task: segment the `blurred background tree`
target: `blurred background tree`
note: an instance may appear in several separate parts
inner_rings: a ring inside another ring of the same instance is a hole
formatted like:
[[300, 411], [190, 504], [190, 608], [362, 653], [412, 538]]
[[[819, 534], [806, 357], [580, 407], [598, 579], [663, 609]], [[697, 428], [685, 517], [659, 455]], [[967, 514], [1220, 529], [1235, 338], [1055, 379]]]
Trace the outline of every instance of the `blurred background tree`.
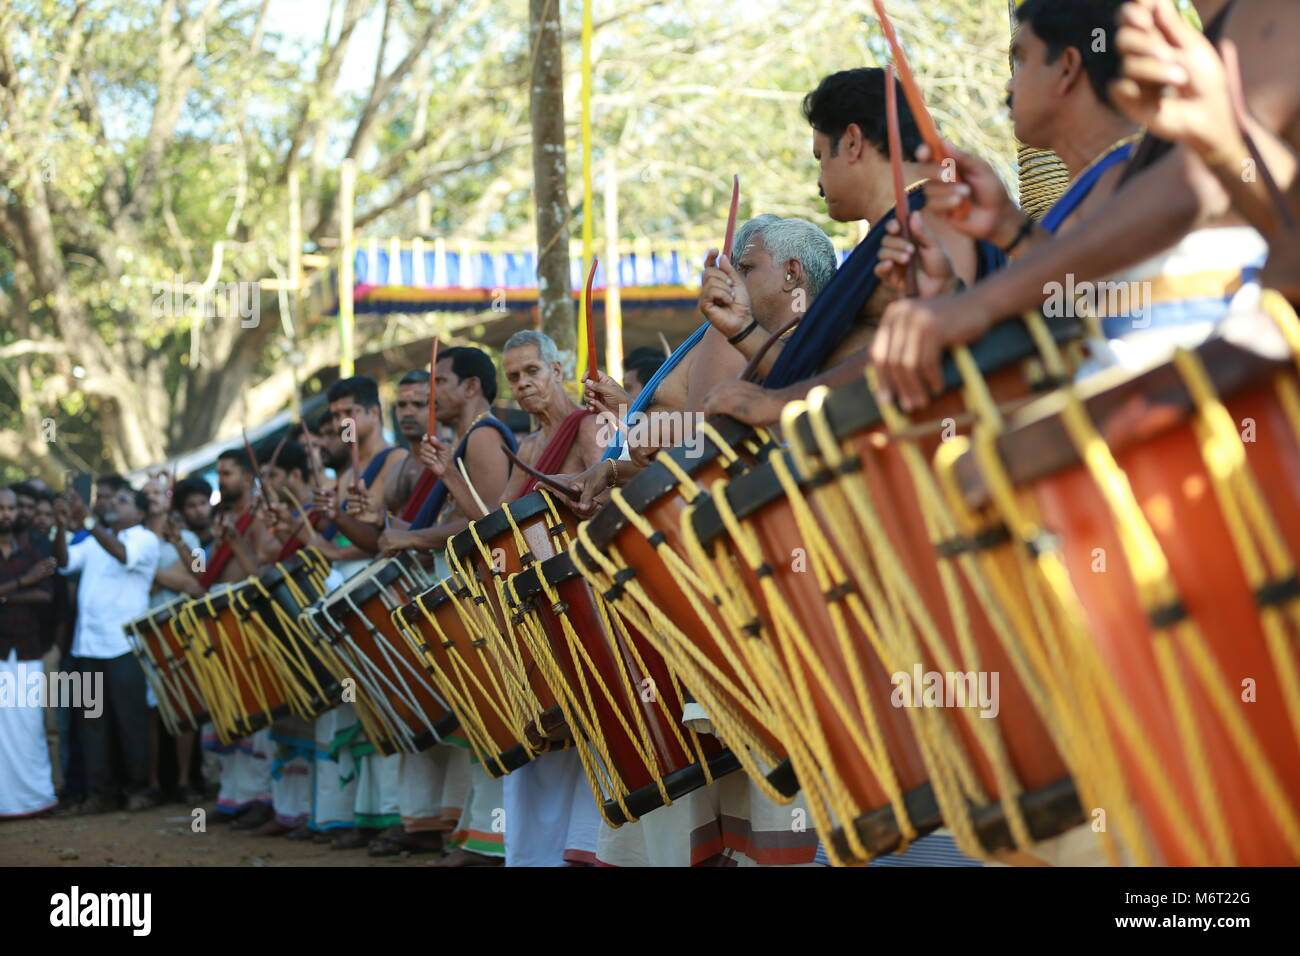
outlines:
[[[339, 232], [339, 167], [346, 157], [358, 165], [355, 226], [362, 235], [441, 236], [533, 243], [534, 231], [528, 109], [529, 15], [527, 0], [125, 0], [6, 0], [0, 11], [0, 459], [9, 474], [140, 467], [237, 430], [287, 403], [289, 342], [277, 295], [263, 292], [258, 326], [244, 329], [237, 316], [197, 319], [154, 307], [157, 284], [253, 281], [285, 272], [289, 174], [301, 181], [305, 249], [329, 253]], [[827, 71], [885, 62], [884, 43], [866, 2], [847, 7], [822, 0], [757, 0], [741, 7], [632, 0], [596, 0], [594, 45], [594, 146], [598, 236], [605, 156], [616, 157], [621, 238], [710, 239], [720, 236], [733, 171], [742, 174], [742, 214], [803, 215], [840, 237], [856, 237], [859, 229], [827, 220], [799, 101]], [[1014, 182], [1014, 144], [1005, 108], [1008, 30], [1006, 0], [892, 1], [889, 7], [940, 127], [951, 139], [992, 159], [1009, 183]], [[570, 231], [581, 227], [577, 0], [557, 0], [566, 26], [564, 58]], [[334, 323], [295, 316], [303, 380], [338, 363]], [[384, 320], [362, 317], [357, 326], [357, 354], [389, 344]]]

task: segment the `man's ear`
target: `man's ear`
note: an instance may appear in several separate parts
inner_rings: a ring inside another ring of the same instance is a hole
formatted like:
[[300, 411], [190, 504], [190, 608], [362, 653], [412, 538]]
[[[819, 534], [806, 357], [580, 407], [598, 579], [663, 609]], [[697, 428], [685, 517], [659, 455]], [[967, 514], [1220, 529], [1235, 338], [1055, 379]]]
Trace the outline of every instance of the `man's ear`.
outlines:
[[1057, 98], [1063, 98], [1071, 92], [1078, 83], [1086, 81], [1086, 72], [1083, 65], [1082, 57], [1078, 49], [1074, 47], [1066, 47], [1060, 56], [1059, 63], [1062, 72], [1057, 87]]
[[804, 269], [801, 261], [795, 258], [787, 259], [783, 267], [782, 276], [782, 289], [791, 292], [802, 285], [804, 276]]
[[840, 138], [839, 147], [840, 151], [844, 152], [848, 161], [855, 162], [861, 159], [866, 140], [859, 125], [855, 123], [849, 123]]

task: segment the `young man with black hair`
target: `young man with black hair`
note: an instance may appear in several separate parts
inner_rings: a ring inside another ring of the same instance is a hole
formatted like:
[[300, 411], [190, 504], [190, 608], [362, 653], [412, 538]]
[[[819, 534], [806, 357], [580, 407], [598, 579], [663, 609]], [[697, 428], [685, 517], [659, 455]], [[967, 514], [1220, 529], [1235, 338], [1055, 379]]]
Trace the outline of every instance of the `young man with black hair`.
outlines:
[[[147, 612], [150, 590], [159, 560], [159, 539], [142, 524], [150, 507], [147, 494], [121, 487], [108, 500], [97, 500], [99, 515], [91, 520], [85, 502], [72, 490], [56, 504], [56, 533], [53, 543], [54, 558], [63, 574], [81, 573], [77, 596], [78, 612], [72, 651], [80, 666], [83, 686], [102, 687], [101, 702], [102, 714], [91, 716], [83, 709], [75, 712], [90, 796], [74, 812], [101, 813], [117, 809], [120, 790], [125, 790], [128, 810], [145, 810], [157, 805], [157, 795], [149, 792], [148, 723], [145, 677], [126, 640], [123, 626]], [[88, 526], [89, 537], [70, 547], [61, 530], [69, 526]], [[122, 755], [123, 781], [115, 780], [111, 758], [113, 732]]]
[[[829, 75], [804, 99], [803, 112], [813, 131], [812, 148], [819, 165], [818, 185], [832, 219], [843, 222], [870, 221], [873, 229], [842, 264], [790, 337], [771, 346], [759, 370], [767, 375], [762, 387], [735, 379], [719, 383], [704, 400], [704, 412], [727, 414], [752, 424], [773, 424], [788, 401], [804, 396], [815, 384], [840, 384], [857, 378], [884, 307], [899, 295], [900, 279], [889, 279], [902, 268], [880, 258], [895, 203], [886, 124], [884, 70], [877, 68], [856, 68]], [[916, 213], [922, 201], [917, 192], [925, 177], [914, 153], [922, 140], [901, 87], [897, 97], [905, 184], [909, 184], [909, 223], [918, 234], [928, 236], [937, 254], [921, 260], [923, 270], [936, 269], [935, 283], [955, 290], [958, 280], [969, 283], [1002, 264], [1003, 259], [991, 246], [980, 246], [927, 209]], [[755, 330], [752, 309], [744, 285], [732, 264], [723, 259], [705, 270], [701, 291], [702, 311], [717, 330], [750, 357], [771, 336], [766, 330]]]
[[[217, 470], [220, 499], [214, 524], [217, 538], [198, 580], [205, 590], [241, 580], [257, 572], [259, 566], [271, 562], [280, 548], [263, 517], [254, 514], [254, 486], [258, 477], [245, 448], [229, 448], [218, 455]], [[265, 729], [227, 744], [222, 743], [210, 726], [204, 726], [200, 744], [204, 750], [221, 756], [220, 784], [215, 810], [207, 815], [211, 823], [233, 822], [238, 829], [254, 829], [270, 818], [270, 764], [271, 742]]]
[[213, 523], [213, 510], [211, 502], [212, 488], [203, 478], [195, 476], [179, 481], [173, 490], [173, 506], [180, 517], [185, 527], [196, 536], [201, 546], [210, 554], [215, 538]]
[[[436, 850], [446, 846], [455, 833], [464, 834], [442, 865], [493, 865], [501, 860], [501, 848], [471, 834], [492, 832], [490, 813], [501, 802], [483, 798], [486, 792], [501, 792], [480, 767], [472, 767], [467, 741], [458, 734], [445, 743], [416, 754], [402, 754], [399, 772], [399, 805], [402, 823], [384, 831], [369, 847], [372, 857]], [[436, 414], [438, 422], [453, 428], [458, 454], [478, 492], [495, 500], [505, 485], [511, 466], [501, 447], [510, 440], [510, 429], [490, 414], [497, 392], [496, 370], [491, 358], [479, 348], [457, 347], [441, 352], [436, 370]], [[446, 564], [440, 555], [449, 537], [468, 526], [463, 511], [438, 477], [421, 463], [421, 475], [392, 526], [380, 539], [381, 550], [406, 548], [435, 551], [435, 577], [446, 575]], [[413, 441], [418, 447], [427, 428], [427, 392], [425, 388], [425, 416]], [[474, 809], [490, 803], [485, 819], [477, 820]]]
[[[457, 446], [455, 457], [465, 465], [473, 485], [485, 502], [497, 503], [504, 490], [512, 467], [500, 446], [511, 441], [509, 428], [491, 414], [491, 406], [497, 395], [496, 369], [490, 357], [480, 349], [457, 346], [440, 354], [437, 371], [437, 421], [453, 429]], [[465, 512], [438, 473], [429, 469], [418, 450], [425, 444], [421, 436], [415, 456], [424, 469], [411, 495], [403, 504], [398, 521], [379, 539], [382, 552], [406, 549], [442, 551], [450, 537], [469, 526]], [[445, 563], [438, 565], [439, 572], [445, 573]]]
[[[1148, 136], [1135, 152], [1119, 186], [1070, 231], [1027, 251], [1008, 269], [960, 294], [891, 304], [884, 320], [892, 328], [907, 329], [910, 346], [905, 353], [874, 356], [874, 361], [901, 400], [915, 409], [928, 403], [944, 349], [976, 340], [999, 320], [1045, 304], [1067, 275], [1077, 282], [1105, 281], [1122, 284], [1166, 279], [1164, 294], [1149, 307], [1103, 318], [1105, 360], [1137, 365], [1157, 360], [1174, 344], [1190, 345], [1212, 332], [1228, 313], [1232, 298], [1266, 256], [1266, 243], [1232, 208], [1230, 195], [1194, 150]], [[1300, 35], [1300, 5], [1290, 0], [1193, 0], [1210, 41], [1226, 39], [1236, 44], [1252, 136], [1285, 191], [1294, 179], [1300, 145], [1300, 63], [1294, 55], [1295, 36]], [[1156, 54], [1144, 59], [1152, 81], [1148, 104], [1168, 98], [1170, 115], [1176, 114], [1182, 93], [1205, 83], [1205, 74], [1189, 73]], [[1157, 10], [1170, 21], [1179, 14], [1167, 0], [1138, 0], [1123, 7], [1121, 16], [1138, 26], [1149, 25]], [[993, 217], [1001, 198], [977, 190], [973, 182], [962, 195], [978, 218]], [[1230, 150], [1208, 154], [1212, 164], [1233, 175], [1241, 173], [1241, 153]], [[1230, 130], [1223, 130], [1225, 140], [1235, 139]]]
[[[357, 550], [356, 557], [334, 556], [336, 566], [345, 579], [360, 571], [376, 553], [379, 531], [384, 525], [384, 515], [377, 510], [368, 514], [368, 506], [382, 508], [387, 488], [394, 484], [408, 454], [405, 449], [388, 445], [383, 433], [383, 415], [376, 380], [363, 376], [354, 376], [335, 383], [327, 393], [331, 414], [340, 439], [349, 456], [345, 469], [340, 473], [336, 493], [323, 495], [321, 503], [336, 527]], [[354, 459], [358, 472], [353, 473]]]

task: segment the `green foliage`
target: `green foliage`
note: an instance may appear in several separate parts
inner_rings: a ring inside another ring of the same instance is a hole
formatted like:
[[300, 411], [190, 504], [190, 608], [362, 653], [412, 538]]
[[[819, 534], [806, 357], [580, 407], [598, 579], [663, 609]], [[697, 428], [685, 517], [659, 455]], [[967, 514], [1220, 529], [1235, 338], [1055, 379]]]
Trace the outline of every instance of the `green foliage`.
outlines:
[[[28, 172], [41, 181], [72, 307], [106, 351], [84, 337], [63, 341], [67, 355], [38, 351], [0, 361], [0, 456], [45, 452], [31, 443], [32, 421], [47, 414], [62, 422], [58, 454], [63, 464], [132, 465], [207, 440], [234, 399], [216, 386], [260, 381], [283, 364], [273, 335], [247, 370], [225, 372], [235, 344], [221, 344], [210, 321], [201, 329], [205, 366], [193, 367], [190, 319], [151, 308], [158, 283], [199, 282], [209, 275], [218, 242], [225, 244], [217, 279], [228, 282], [263, 279], [286, 267], [288, 143], [309, 117], [296, 160], [302, 173], [307, 244], [337, 235], [338, 168], [366, 107], [369, 89], [352, 84], [316, 88], [327, 9], [335, 39], [346, 0], [321, 1], [321, 21], [281, 34], [270, 20], [256, 37], [260, 0], [217, 0], [212, 16], [197, 33], [174, 125], [159, 113], [176, 85], [168, 55], [206, 4], [150, 0], [90, 0], [76, 30], [73, 0], [2, 0], [0, 30], [14, 72], [0, 98], [0, 203], [36, 202]], [[838, 236], [855, 232], [825, 217], [800, 100], [827, 71], [884, 62], [884, 43], [867, 4], [845, 6], [825, 0], [762, 0], [740, 5], [602, 0], [596, 4], [593, 155], [596, 165], [597, 236], [607, 154], [618, 160], [621, 237], [718, 239], [733, 171], [742, 174], [742, 215], [767, 212], [808, 217]], [[393, 0], [385, 67], [391, 70], [435, 16], [440, 18], [424, 55], [377, 104], [379, 123], [359, 146], [356, 214], [366, 232], [410, 236], [418, 230], [414, 194], [429, 195], [434, 235], [532, 242], [533, 200], [528, 134], [528, 20], [525, 0]], [[1009, 25], [1004, 0], [892, 1], [890, 8], [939, 126], [953, 141], [993, 158], [1011, 183], [1014, 148], [1003, 102]], [[26, 271], [15, 235], [0, 228], [0, 309], [15, 313], [21, 273], [35, 293], [23, 302], [30, 326], [0, 320], [0, 346], [61, 338], [53, 300]], [[581, 229], [579, 3], [563, 0], [572, 234]], [[119, 452], [113, 409], [149, 424], [131, 452]], [[334, 335], [334, 323], [299, 317], [305, 343]], [[118, 384], [74, 372], [107, 360]], [[275, 295], [262, 297], [262, 321], [278, 327]], [[416, 108], [424, 99], [427, 138], [417, 144]], [[362, 0], [375, 24], [383, 17], [383, 0]], [[355, 41], [344, 63], [374, 56]]]

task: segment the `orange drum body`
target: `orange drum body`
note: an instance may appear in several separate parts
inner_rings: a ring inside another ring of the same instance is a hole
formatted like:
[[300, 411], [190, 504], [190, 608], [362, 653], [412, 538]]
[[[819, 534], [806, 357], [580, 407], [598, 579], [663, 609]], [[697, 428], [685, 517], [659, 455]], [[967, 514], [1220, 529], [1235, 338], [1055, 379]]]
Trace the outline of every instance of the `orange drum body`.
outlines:
[[533, 563], [542, 561], [565, 549], [578, 523], [566, 509], [560, 509], [547, 491], [541, 489], [500, 507], [451, 539], [446, 553], [453, 572], [469, 591], [469, 606], [478, 619], [480, 632], [497, 637], [502, 643], [493, 649], [492, 658], [500, 662], [499, 679], [509, 695], [502, 705], [513, 715], [522, 739], [541, 752], [565, 736], [562, 709], [526, 644], [516, 637], [503, 596], [504, 581]]
[[600, 781], [602, 812], [615, 827], [664, 805], [664, 790], [671, 801], [738, 767], [738, 761], [711, 735], [699, 735], [681, 725], [685, 700], [681, 685], [651, 643], [591, 590], [567, 552], [531, 566], [511, 580], [507, 590], [517, 621], [535, 643], [534, 657], [547, 669], [567, 722], [590, 773]]
[[186, 604], [182, 612], [182, 626], [193, 635], [191, 657], [201, 691], [219, 735], [226, 741], [250, 734], [293, 712], [308, 719], [336, 704], [326, 673], [296, 626], [295, 619], [306, 603], [321, 597], [324, 569], [317, 553], [306, 548], [258, 577], [232, 584]]
[[[1089, 381], [1081, 387], [1082, 406], [1118, 472], [1085, 465], [1057, 402], [1025, 411], [998, 441], [998, 452], [1025, 514], [1039, 522], [1046, 559], [1064, 568], [1073, 593], [1066, 602], [1094, 651], [1086, 673], [1107, 714], [1106, 738], [1115, 746], [1122, 790], [1135, 805], [1158, 862], [1174, 865], [1295, 865], [1300, 859], [1300, 642], [1300, 592], [1293, 573], [1300, 556], [1300, 392], [1294, 366], [1270, 362], [1221, 340], [1148, 372]], [[957, 460], [957, 474], [971, 504], [987, 502], [984, 468], [969, 454]], [[1195, 400], [1189, 386], [1199, 368], [1210, 390]], [[1273, 561], [1259, 559], [1270, 536], [1276, 553]], [[1135, 721], [1136, 734], [1124, 730], [1122, 711]], [[1262, 523], [1252, 525], [1248, 512], [1258, 504]], [[1128, 490], [1108, 497], [1102, 483]], [[1217, 481], [1208, 460], [1228, 479]]]
[[744, 657], [737, 653], [721, 609], [726, 587], [699, 576], [700, 556], [690, 551], [683, 535], [683, 522], [693, 501], [709, 492], [715, 483], [750, 471], [773, 447], [770, 438], [730, 419], [713, 419], [700, 432], [698, 450], [681, 447], [667, 451], [623, 488], [615, 491], [610, 502], [580, 529], [582, 545], [571, 553], [576, 566], [622, 615], [625, 622], [672, 664], [672, 669], [714, 720], [714, 730], [735, 755], [739, 764], [776, 800], [787, 801], [799, 791], [783, 745], [771, 728], [771, 705]]
[[421, 660], [402, 635], [392, 615], [431, 582], [413, 553], [401, 552], [393, 558], [367, 566], [303, 616], [304, 624], [324, 636], [343, 663], [345, 672], [358, 683], [357, 707], [370, 740], [384, 755], [425, 750], [455, 730], [458, 722], [430, 681]]
[[[751, 658], [783, 709], [785, 744], [800, 751], [794, 762], [798, 777], [840, 781], [805, 788], [839, 862], [862, 862], [942, 824], [948, 814], [961, 815], [969, 852], [992, 852], [1051, 836], [1083, 820], [1069, 772], [1023, 682], [1025, 671], [1010, 659], [1005, 644], [1015, 636], [994, 626], [998, 610], [979, 598], [960, 554], [971, 546], [947, 529], [927, 459], [940, 440], [957, 434], [967, 416], [950, 366], [948, 395], [926, 412], [927, 424], [909, 426], [902, 437], [887, 433], [866, 381], [829, 392], [822, 388], [788, 410], [782, 422], [790, 448], [720, 489], [692, 513], [692, 530], [703, 549], [729, 551], [750, 599]], [[970, 351], [990, 394], [1000, 404], [1025, 398], [1033, 386], [1023, 362], [1035, 353], [1025, 329], [1008, 322]], [[944, 687], [997, 695], [989, 708], [958, 698], [937, 706], [921, 693], [927, 681]]]
[[[482, 618], [474, 609], [469, 589], [454, 574], [423, 592], [401, 608], [394, 617], [412, 650], [416, 653], [439, 692], [459, 721], [460, 728], [485, 770], [496, 778], [527, 764], [532, 758], [532, 750], [523, 741], [522, 729], [515, 721], [507, 678], [499, 652], [502, 639], [498, 631], [482, 631]], [[512, 669], [508, 680], [516, 680]]]
[[152, 609], [144, 617], [127, 625], [127, 633], [152, 685], [159, 704], [159, 711], [169, 732], [174, 735], [197, 730], [208, 720], [207, 706], [202, 697], [189, 654], [191, 637], [181, 625], [181, 611], [190, 599], [185, 596], [179, 596], [169, 602]]

